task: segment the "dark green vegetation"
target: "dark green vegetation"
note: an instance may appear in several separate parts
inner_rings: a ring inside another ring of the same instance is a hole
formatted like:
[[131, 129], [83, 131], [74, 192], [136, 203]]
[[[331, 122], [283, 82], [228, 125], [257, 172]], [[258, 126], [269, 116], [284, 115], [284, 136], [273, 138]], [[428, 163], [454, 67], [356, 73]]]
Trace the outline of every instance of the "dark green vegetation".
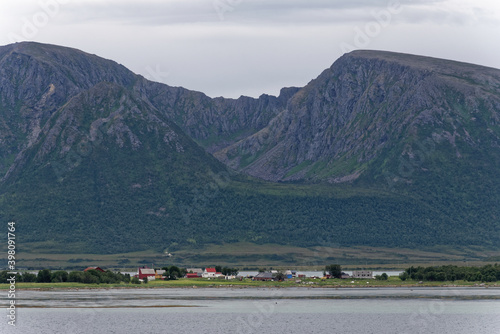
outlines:
[[[277, 97], [211, 99], [204, 94], [148, 81], [113, 62], [72, 49], [33, 43], [21, 43], [0, 48], [0, 171], [6, 174], [0, 184], [0, 221], [16, 220], [17, 252], [34, 253], [112, 254], [146, 250], [174, 253], [173, 264], [182, 252], [199, 250], [198, 260], [209, 246], [239, 243], [302, 247], [327, 256], [330, 250], [366, 246], [425, 250], [441, 248], [443, 254], [461, 247], [475, 247], [475, 255], [483, 250], [498, 251], [500, 243], [500, 71], [468, 64], [385, 52], [356, 52], [346, 55], [304, 88], [287, 88]], [[245, 257], [223, 258], [217, 263], [256, 263], [256, 252]], [[285, 254], [265, 260], [288, 262]]]
[[389, 276], [385, 273], [380, 274], [382, 275], [375, 275], [375, 279], [378, 280], [384, 281], [388, 280]]
[[400, 279], [404, 281], [407, 279], [431, 281], [453, 281], [462, 280], [472, 282], [478, 281], [489, 282], [496, 282], [500, 280], [500, 265], [495, 264], [493, 265], [488, 265], [480, 267], [463, 267], [448, 265], [450, 266], [428, 267], [413, 267], [407, 268], [404, 272], [400, 274]]
[[165, 270], [164, 276], [165, 276], [167, 280], [174, 280], [185, 276], [186, 275], [186, 271], [184, 268], [180, 268], [176, 266], [173, 265], [171, 266], [162, 267], [162, 270]]
[[[70, 282], [90, 284], [110, 284], [129, 283], [131, 282], [131, 278], [129, 274], [114, 273], [110, 271], [102, 272], [96, 270], [80, 271], [74, 271], [68, 272], [63, 270], [55, 271], [51, 271], [47, 269], [44, 269], [39, 271], [37, 275], [28, 272], [18, 273], [15, 277], [15, 283], [63, 283]], [[0, 271], [0, 283], [11, 283], [7, 280], [12, 277], [10, 276], [7, 271]], [[132, 281], [132, 283], [140, 283], [138, 282]]]
[[329, 274], [332, 278], [341, 278], [342, 272], [341, 266], [337, 264], [333, 264], [325, 266], [325, 272]]

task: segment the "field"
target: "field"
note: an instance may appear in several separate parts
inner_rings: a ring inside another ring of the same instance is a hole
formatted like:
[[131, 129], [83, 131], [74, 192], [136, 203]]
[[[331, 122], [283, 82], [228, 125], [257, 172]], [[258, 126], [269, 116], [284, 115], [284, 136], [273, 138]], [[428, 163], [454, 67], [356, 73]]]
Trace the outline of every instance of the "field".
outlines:
[[[498, 262], [500, 258], [500, 251], [496, 252], [478, 248], [468, 248], [456, 249], [441, 247], [430, 248], [424, 251], [402, 248], [350, 247], [346, 248], [322, 246], [308, 248], [271, 244], [233, 243], [181, 249], [172, 253], [172, 257], [153, 251], [146, 251], [126, 253], [101, 255], [97, 254], [67, 254], [47, 253], [25, 250], [18, 253], [16, 257], [16, 264], [18, 268], [49, 269], [63, 268], [80, 270], [89, 266], [98, 266], [108, 269], [117, 269], [129, 271], [136, 271], [138, 266], [153, 266], [177, 265], [183, 267], [203, 267], [216, 265], [227, 266], [250, 270], [265, 267], [279, 269], [314, 270], [322, 270], [326, 264], [341, 264], [344, 269], [400, 269], [415, 265], [427, 266], [452, 264], [459, 265], [472, 265], [476, 266]], [[0, 268], [6, 266], [0, 263]]]
[[[235, 280], [182, 279], [167, 281], [156, 280], [141, 284], [87, 284], [71, 282], [55, 283], [16, 283], [16, 290], [23, 289], [37, 289], [41, 290], [64, 289], [92, 289], [133, 288], [208, 288], [231, 287], [235, 288], [240, 287], [270, 287], [285, 288], [290, 287], [339, 288], [366, 287], [437, 287], [474, 286], [499, 287], [500, 282], [495, 282], [483, 283], [462, 281], [430, 282], [421, 282], [410, 280], [402, 281], [397, 277], [389, 277], [387, 281], [371, 279], [330, 279], [326, 280], [309, 278], [305, 279], [294, 279], [282, 282], [266, 281], [253, 281], [249, 279]], [[0, 290], [8, 290], [9, 284], [0, 284]]]

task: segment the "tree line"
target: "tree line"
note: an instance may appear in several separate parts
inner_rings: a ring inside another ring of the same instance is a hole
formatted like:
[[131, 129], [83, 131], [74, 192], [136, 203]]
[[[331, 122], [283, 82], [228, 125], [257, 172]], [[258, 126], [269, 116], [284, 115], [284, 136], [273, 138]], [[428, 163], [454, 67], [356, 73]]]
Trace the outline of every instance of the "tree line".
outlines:
[[500, 265], [496, 264], [492, 265], [490, 264], [479, 267], [472, 267], [451, 265], [431, 267], [410, 267], [400, 274], [400, 279], [404, 281], [407, 279], [431, 281], [450, 281], [463, 280], [471, 282], [479, 281], [490, 282], [500, 281]]
[[[103, 272], [95, 270], [81, 271], [74, 271], [68, 272], [63, 270], [53, 271], [47, 269], [43, 269], [36, 274], [25, 272], [16, 274], [16, 282], [48, 283], [75, 282], [89, 284], [109, 284], [130, 283], [140, 283], [138, 279], [127, 274], [115, 273], [110, 270]], [[7, 271], [0, 271], [0, 283], [7, 283], [7, 280], [10, 276]]]

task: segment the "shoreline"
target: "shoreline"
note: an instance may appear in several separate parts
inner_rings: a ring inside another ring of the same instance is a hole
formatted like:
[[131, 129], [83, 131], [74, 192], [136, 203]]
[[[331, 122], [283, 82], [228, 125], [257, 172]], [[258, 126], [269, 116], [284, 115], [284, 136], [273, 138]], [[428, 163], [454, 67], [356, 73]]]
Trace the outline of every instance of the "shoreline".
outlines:
[[[223, 284], [225, 285], [177, 286], [168, 285], [144, 286], [93, 286], [71, 287], [36, 287], [16, 288], [17, 291], [44, 291], [97, 290], [139, 290], [170, 289], [219, 289], [223, 288], [238, 289], [292, 289], [297, 288], [312, 289], [373, 289], [378, 288], [401, 289], [435, 288], [449, 289], [462, 288], [500, 289], [500, 285], [496, 284], [488, 285], [435, 285], [425, 284], [403, 285], [323, 285], [319, 286], [307, 285], [293, 285], [289, 286], [271, 285], [237, 285]], [[4, 290], [8, 292], [8, 287], [0, 286], [0, 291]]]

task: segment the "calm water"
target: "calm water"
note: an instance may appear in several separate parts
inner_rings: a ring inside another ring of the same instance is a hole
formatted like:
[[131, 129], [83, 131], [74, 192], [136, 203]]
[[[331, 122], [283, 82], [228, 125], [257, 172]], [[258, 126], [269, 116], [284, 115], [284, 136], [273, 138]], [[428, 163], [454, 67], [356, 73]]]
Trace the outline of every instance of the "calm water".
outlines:
[[[117, 333], [185, 333], [202, 332], [207, 334], [218, 333], [258, 333], [265, 331], [272, 333], [340, 333], [344, 332], [367, 333], [500, 333], [500, 289], [482, 289], [478, 288], [458, 289], [426, 288], [403, 289], [385, 288], [322, 289], [315, 288], [267, 289], [214, 288], [210, 289], [155, 289], [44, 291], [20, 291], [17, 295], [17, 324], [15, 328], [7, 325], [6, 315], [1, 317], [0, 333], [90, 333], [94, 332]], [[0, 298], [1, 307], [6, 307], [6, 294]]]

